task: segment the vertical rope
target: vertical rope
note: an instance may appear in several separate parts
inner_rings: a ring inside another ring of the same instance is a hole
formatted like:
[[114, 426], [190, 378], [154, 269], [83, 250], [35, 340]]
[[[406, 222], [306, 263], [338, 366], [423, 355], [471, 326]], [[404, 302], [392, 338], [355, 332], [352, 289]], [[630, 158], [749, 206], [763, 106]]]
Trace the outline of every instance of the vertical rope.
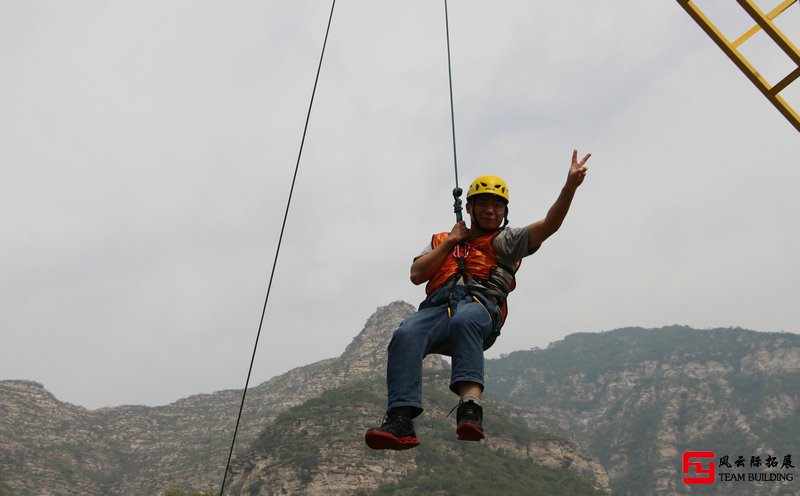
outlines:
[[456, 138], [455, 127], [454, 110], [452, 80], [451, 58], [448, 11], [447, 4], [447, 0], [444, 0], [446, 32], [447, 48], [448, 70], [449, 92], [451, 116], [451, 122], [455, 179], [455, 187], [453, 191], [454, 203], [454, 211], [458, 222], [462, 222], [462, 202], [460, 198], [463, 191], [459, 186], [457, 158]]
[[254, 363], [259, 340], [263, 326], [268, 302], [287, 221], [289, 211], [296, 181], [312, 108], [326, 47], [336, 0], [332, 0], [331, 8], [322, 49], [317, 70], [301, 141], [284, 215], [268, 285], [251, 359], [239, 409], [235, 428], [227, 460], [219, 496], [223, 496], [226, 479], [230, 469], [230, 465], [237, 435], [239, 428], [246, 396]]

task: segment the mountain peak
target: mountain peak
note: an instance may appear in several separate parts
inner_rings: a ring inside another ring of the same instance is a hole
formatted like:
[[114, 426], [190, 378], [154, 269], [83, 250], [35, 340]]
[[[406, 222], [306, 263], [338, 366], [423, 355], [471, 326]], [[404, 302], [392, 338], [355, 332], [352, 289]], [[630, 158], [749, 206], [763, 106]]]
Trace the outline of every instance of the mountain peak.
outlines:
[[379, 348], [385, 348], [388, 344], [394, 331], [405, 318], [412, 314], [416, 309], [406, 302], [399, 301], [380, 307], [369, 317], [364, 327], [342, 353], [341, 358], [346, 359], [375, 353], [379, 353]]
[[[380, 307], [369, 317], [363, 329], [346, 348], [339, 359], [347, 370], [348, 379], [368, 377], [375, 374], [375, 371], [385, 371], [387, 359], [387, 348], [393, 333], [403, 320], [415, 312], [415, 307], [403, 301], [397, 301], [388, 305]], [[437, 355], [430, 355], [425, 362], [425, 367], [439, 369], [447, 367], [447, 362]]]

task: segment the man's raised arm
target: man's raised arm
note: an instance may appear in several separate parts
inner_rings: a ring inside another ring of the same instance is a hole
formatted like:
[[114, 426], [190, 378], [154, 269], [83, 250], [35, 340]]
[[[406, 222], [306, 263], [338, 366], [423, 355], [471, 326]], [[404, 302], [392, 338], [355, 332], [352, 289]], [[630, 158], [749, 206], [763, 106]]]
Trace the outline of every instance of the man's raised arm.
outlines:
[[585, 155], [579, 162], [577, 159], [577, 150], [573, 150], [571, 165], [568, 174], [567, 180], [558, 197], [548, 211], [545, 218], [529, 225], [529, 240], [528, 244], [529, 250], [533, 250], [539, 246], [548, 238], [558, 230], [563, 222], [569, 210], [572, 200], [577, 189], [582, 183], [585, 177], [587, 170], [585, 165], [591, 155], [590, 153]]

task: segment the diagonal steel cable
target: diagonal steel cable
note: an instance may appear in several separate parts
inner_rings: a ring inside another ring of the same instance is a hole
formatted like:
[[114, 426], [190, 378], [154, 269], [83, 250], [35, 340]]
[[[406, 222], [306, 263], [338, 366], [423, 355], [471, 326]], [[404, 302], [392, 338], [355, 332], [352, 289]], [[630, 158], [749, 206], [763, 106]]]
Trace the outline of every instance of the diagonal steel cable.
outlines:
[[333, 0], [328, 21], [324, 40], [306, 118], [300, 146], [288, 197], [276, 251], [271, 271], [267, 290], [263, 306], [257, 334], [239, 409], [236, 423], [219, 495], [223, 496], [225, 485], [240, 424], [244, 405], [257, 350], [259, 339], [261, 334], [278, 259], [287, 221], [298, 173], [312, 108], [323, 61], [336, 0]]

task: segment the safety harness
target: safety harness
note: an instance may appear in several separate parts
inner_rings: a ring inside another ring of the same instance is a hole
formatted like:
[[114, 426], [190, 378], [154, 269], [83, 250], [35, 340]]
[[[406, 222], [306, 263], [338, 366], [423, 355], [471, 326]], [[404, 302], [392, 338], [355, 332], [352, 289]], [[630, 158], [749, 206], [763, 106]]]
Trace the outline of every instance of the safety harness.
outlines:
[[[430, 280], [426, 291], [430, 295], [442, 288], [446, 288], [446, 295], [448, 302], [448, 314], [452, 316], [452, 303], [454, 290], [458, 285], [463, 286], [470, 298], [484, 306], [489, 302], [497, 306], [501, 314], [501, 323], [504, 322], [507, 312], [506, 300], [509, 293], [515, 286], [514, 275], [518, 267], [511, 268], [499, 262], [494, 254], [493, 241], [504, 229], [500, 228], [495, 231], [472, 236], [455, 247], [450, 255], [455, 259], [446, 260], [442, 273]], [[433, 236], [432, 246], [436, 246], [443, 241], [447, 233], [441, 233]], [[474, 240], [481, 240], [475, 246]]]

